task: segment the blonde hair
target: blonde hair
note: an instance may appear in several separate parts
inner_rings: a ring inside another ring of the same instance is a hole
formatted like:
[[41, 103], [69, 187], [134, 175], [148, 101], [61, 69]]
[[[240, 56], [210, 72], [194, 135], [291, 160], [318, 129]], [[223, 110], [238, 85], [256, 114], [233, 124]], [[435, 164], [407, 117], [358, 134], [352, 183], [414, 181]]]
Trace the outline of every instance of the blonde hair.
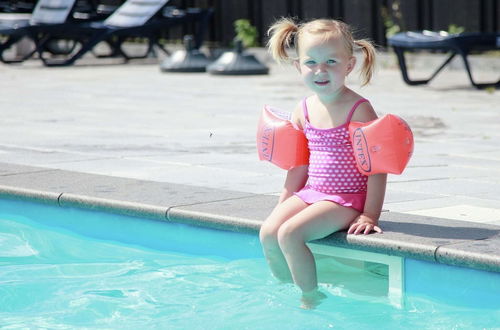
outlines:
[[319, 19], [304, 23], [296, 23], [292, 18], [281, 18], [269, 28], [268, 33], [270, 37], [268, 44], [268, 48], [274, 59], [278, 62], [287, 62], [294, 59], [288, 55], [286, 49], [292, 47], [298, 52], [299, 43], [305, 34], [321, 35], [325, 41], [332, 39], [339, 38], [343, 41], [348, 56], [353, 56], [354, 49], [357, 45], [362, 51], [364, 56], [364, 60], [361, 72], [363, 86], [369, 83], [372, 77], [375, 65], [375, 60], [376, 52], [372, 43], [367, 39], [354, 40], [350, 26], [343, 22], [331, 19]]

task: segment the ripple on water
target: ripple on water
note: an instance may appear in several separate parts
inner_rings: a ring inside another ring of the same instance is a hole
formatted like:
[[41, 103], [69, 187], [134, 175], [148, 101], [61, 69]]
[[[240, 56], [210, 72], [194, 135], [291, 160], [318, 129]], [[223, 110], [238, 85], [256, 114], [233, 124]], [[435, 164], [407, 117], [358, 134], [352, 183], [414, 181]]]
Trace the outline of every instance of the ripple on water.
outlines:
[[38, 251], [36, 250], [24, 239], [15, 234], [5, 233], [0, 233], [0, 257], [23, 257], [34, 256], [38, 254]]

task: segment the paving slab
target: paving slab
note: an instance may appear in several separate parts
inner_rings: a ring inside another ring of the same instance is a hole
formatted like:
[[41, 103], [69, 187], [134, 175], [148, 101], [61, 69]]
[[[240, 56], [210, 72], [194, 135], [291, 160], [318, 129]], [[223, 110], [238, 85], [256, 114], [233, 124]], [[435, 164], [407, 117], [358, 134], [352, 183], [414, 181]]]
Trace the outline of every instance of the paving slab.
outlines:
[[484, 223], [495, 224], [500, 223], [500, 209], [474, 206], [472, 205], [463, 204], [459, 205], [455, 205], [445, 207], [429, 208], [407, 212], [416, 215], [430, 216], [438, 218], [444, 218], [453, 219], [478, 223]]
[[409, 192], [425, 193], [430, 192], [441, 195], [450, 196], [467, 196], [479, 198], [493, 199], [500, 200], [500, 195], [498, 194], [499, 186], [490, 180], [480, 181], [472, 179], [459, 179], [447, 178], [445, 179], [397, 182], [393, 182], [391, 185], [394, 189], [401, 190], [403, 189]]
[[470, 241], [441, 246], [436, 250], [436, 258], [438, 262], [465, 267], [470, 267], [477, 268], [489, 271], [493, 271], [497, 272], [500, 267], [500, 257], [498, 253], [500, 250], [500, 239], [499, 234], [493, 237], [488, 239]]
[[[246, 146], [249, 150], [245, 155], [242, 151], [243, 146], [240, 145], [236, 150], [219, 150], [216, 152], [204, 151], [206, 152], [199, 151], [195, 153], [188, 152], [176, 153], [162, 154], [147, 156], [141, 156], [140, 159], [145, 161], [154, 162], [159, 164], [168, 163], [175, 164], [179, 166], [193, 165], [219, 168], [221, 169], [247, 171], [247, 172], [267, 174], [277, 174], [286, 175], [286, 171], [282, 170], [267, 162], [263, 161], [257, 161], [258, 157], [256, 152], [255, 143], [250, 144], [252, 145]], [[236, 151], [238, 153], [238, 157], [233, 156]], [[129, 160], [133, 157], [127, 157]]]
[[[392, 212], [383, 212], [380, 219], [380, 224], [384, 231], [384, 234], [362, 235], [346, 235], [342, 232], [335, 233], [321, 241], [327, 244], [332, 244], [338, 246], [349, 246], [371, 251], [378, 251], [384, 253], [431, 261], [436, 262], [435, 252], [440, 246], [486, 239], [490, 238], [498, 240], [497, 236], [500, 232], [500, 226], [481, 224], [428, 217]], [[470, 261], [471, 266], [474, 261]], [[498, 255], [498, 251], [494, 253]]]
[[494, 173], [500, 175], [500, 170], [496, 169], [480, 168], [457, 165], [447, 165], [443, 166], [410, 167], [405, 170], [404, 175], [389, 175], [388, 182], [422, 181], [445, 179], [454, 178], [452, 179], [469, 178], [490, 178]]
[[18, 187], [26, 189], [76, 195], [134, 203], [153, 205], [161, 205], [167, 207], [200, 203], [210, 201], [244, 197], [251, 194], [232, 191], [215, 190], [208, 188], [139, 180], [58, 170], [52, 171], [10, 175], [0, 177], [0, 185]]
[[34, 166], [49, 167], [58, 163], [73, 162], [77, 162], [85, 160], [90, 160], [98, 158], [108, 158], [111, 156], [83, 154], [77, 152], [65, 151], [61, 152], [61, 151], [42, 149], [33, 149], [25, 147], [10, 147], [6, 145], [2, 145], [0, 148], [0, 162], [7, 160], [13, 163], [13, 156], [15, 156], [15, 162], [22, 164], [30, 164]]
[[208, 222], [211, 227], [220, 228], [231, 228], [238, 231], [247, 231], [257, 233], [262, 223], [271, 212], [279, 198], [275, 196], [255, 195], [249, 197], [205, 203], [200, 203], [195, 205], [174, 207], [170, 208], [167, 214], [168, 219], [172, 221], [198, 225]]
[[7, 176], [24, 173], [28, 173], [45, 172], [53, 171], [53, 169], [48, 169], [32, 166], [4, 163], [0, 163], [0, 176]]
[[386, 207], [395, 203], [401, 203], [413, 201], [426, 200], [438, 200], [444, 198], [444, 196], [436, 194], [426, 193], [417, 193], [400, 190], [393, 189], [391, 184], [389, 184], [385, 194], [384, 204]]
[[[435, 208], [450, 207], [461, 205], [473, 205], [479, 207], [498, 209], [498, 201], [493, 199], [477, 198], [466, 196], [441, 196], [441, 198], [420, 199], [412, 200], [413, 201], [408, 200], [400, 202], [391, 202], [391, 201], [384, 203], [384, 207], [392, 211], [403, 213], [412, 213], [413, 211], [417, 211]], [[473, 221], [474, 218], [468, 218], [467, 221]], [[457, 219], [453, 217], [456, 220], [463, 220], [463, 218]], [[448, 218], [450, 218], [451, 214], [447, 214]]]
[[[191, 164], [179, 164], [174, 162], [166, 163], [153, 162], [136, 159], [96, 159], [91, 160], [67, 163], [64, 164], [65, 169], [75, 171], [85, 171], [90, 173], [132, 178], [144, 180], [152, 180], [160, 182], [170, 182], [180, 184], [191, 184], [219, 189], [230, 189], [244, 192], [259, 193], [278, 191], [284, 182], [282, 178], [272, 186], [266, 178], [268, 175], [255, 171], [251, 172], [240, 169], [236, 166], [232, 169], [222, 168], [215, 166], [210, 166]], [[91, 171], [85, 170], [89, 167], [95, 169]], [[241, 186], [241, 189], [235, 189], [235, 185]]]

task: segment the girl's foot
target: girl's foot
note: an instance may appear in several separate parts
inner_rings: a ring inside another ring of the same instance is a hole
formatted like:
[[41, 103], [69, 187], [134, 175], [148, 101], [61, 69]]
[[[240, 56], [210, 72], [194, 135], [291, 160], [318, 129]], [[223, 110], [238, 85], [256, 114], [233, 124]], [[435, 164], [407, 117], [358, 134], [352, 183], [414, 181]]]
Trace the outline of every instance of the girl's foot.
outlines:
[[306, 309], [314, 309], [319, 305], [321, 304], [322, 300], [326, 299], [327, 297], [325, 294], [316, 289], [316, 290], [311, 291], [306, 293], [303, 293], [301, 300], [302, 303], [301, 308]]

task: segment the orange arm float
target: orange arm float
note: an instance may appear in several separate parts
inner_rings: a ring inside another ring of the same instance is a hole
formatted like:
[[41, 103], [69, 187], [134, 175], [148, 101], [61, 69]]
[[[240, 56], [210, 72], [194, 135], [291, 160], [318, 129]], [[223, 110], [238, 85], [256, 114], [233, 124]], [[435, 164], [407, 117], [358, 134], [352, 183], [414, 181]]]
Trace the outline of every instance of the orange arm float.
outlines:
[[257, 133], [257, 147], [259, 159], [268, 161], [286, 170], [296, 167], [309, 164], [309, 152], [307, 144], [307, 140], [302, 130], [295, 128], [290, 119], [290, 113], [265, 105], [259, 121]]
[[389, 114], [368, 123], [354, 122], [349, 123], [349, 136], [353, 147], [357, 165], [360, 172], [365, 175], [373, 175], [379, 173], [386, 173], [401, 174], [408, 163], [413, 153], [414, 145], [414, 141], [412, 131], [406, 122], [396, 115]]
[[[389, 114], [373, 121], [364, 123], [352, 121], [349, 125], [349, 137], [353, 147], [354, 154], [359, 171], [365, 175], [372, 175], [380, 173], [386, 173], [401, 174], [407, 165], [413, 153], [414, 141], [411, 129], [403, 119], [395, 115]], [[257, 147], [260, 160], [266, 160], [284, 169], [288, 170], [295, 167], [309, 164], [309, 152], [306, 138], [302, 130], [296, 129], [290, 121], [290, 113], [265, 105], [259, 122], [257, 136]]]

